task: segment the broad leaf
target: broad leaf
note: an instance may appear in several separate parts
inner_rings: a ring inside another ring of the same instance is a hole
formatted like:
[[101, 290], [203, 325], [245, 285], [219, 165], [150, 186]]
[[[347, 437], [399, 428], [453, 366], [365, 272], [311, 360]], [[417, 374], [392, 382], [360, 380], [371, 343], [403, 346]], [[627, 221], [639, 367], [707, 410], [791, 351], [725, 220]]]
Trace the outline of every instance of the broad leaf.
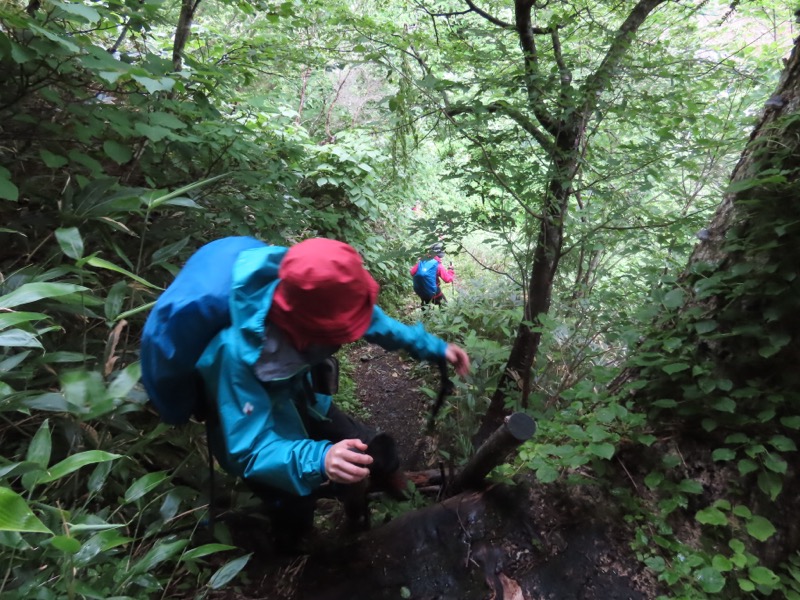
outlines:
[[0, 487], [0, 530], [4, 531], [23, 532], [42, 533], [53, 534], [34, 514], [20, 495], [5, 487]]

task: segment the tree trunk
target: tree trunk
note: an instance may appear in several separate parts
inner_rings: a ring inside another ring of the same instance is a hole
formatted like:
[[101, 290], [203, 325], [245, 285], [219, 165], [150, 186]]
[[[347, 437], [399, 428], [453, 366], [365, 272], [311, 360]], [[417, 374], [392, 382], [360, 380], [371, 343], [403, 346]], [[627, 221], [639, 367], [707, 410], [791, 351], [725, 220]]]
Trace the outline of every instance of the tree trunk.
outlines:
[[[685, 477], [686, 466], [710, 475], [702, 479], [704, 502], [693, 507], [739, 505], [740, 514], [753, 514], [766, 521], [775, 531], [757, 543], [745, 536], [748, 551], [757, 556], [760, 566], [776, 568], [800, 548], [800, 527], [796, 519], [797, 471], [796, 449], [800, 424], [800, 297], [800, 63], [800, 41], [798, 37], [774, 95], [766, 103], [765, 110], [733, 172], [729, 189], [673, 290], [661, 290], [662, 311], [624, 371], [611, 386], [623, 401], [647, 414], [654, 439], [669, 439], [670, 447], [681, 456], [681, 464], [672, 468], [661, 467], [665, 478]], [[714, 543], [738, 536], [735, 522], [728, 522], [699, 543], [710, 545], [702, 551], [715, 552]], [[645, 464], [644, 455], [660, 446], [657, 442], [648, 450], [638, 445], [636, 461]], [[714, 479], [725, 479], [724, 484], [714, 486]], [[685, 517], [693, 523], [694, 511]]]
[[637, 396], [668, 399], [681, 387], [702, 385], [702, 405], [713, 404], [714, 398], [731, 398], [735, 389], [753, 389], [753, 383], [758, 381], [761, 392], [748, 399], [736, 400], [738, 415], [744, 409], [762, 412], [766, 404], [760, 399], [767, 390], [796, 389], [800, 381], [800, 372], [796, 367], [800, 358], [800, 320], [796, 317], [800, 303], [800, 278], [796, 276], [800, 263], [800, 141], [800, 62], [797, 41], [775, 93], [770, 99], [732, 175], [730, 186], [708, 227], [701, 232], [699, 241], [673, 293], [684, 298], [678, 314], [663, 314], [652, 333], [637, 352], [664, 351], [660, 344], [665, 331], [686, 331], [686, 343], [692, 347], [690, 357], [685, 347], [663, 356], [692, 365], [692, 370], [666, 376], [660, 363], [655, 368], [634, 363], [611, 386], [617, 392], [630, 380], [647, 379], [647, 388]]
[[[587, 77], [578, 90], [572, 84], [572, 76], [562, 57], [557, 29], [539, 30], [533, 27], [531, 13], [534, 3], [527, 0], [516, 0], [515, 5], [515, 29], [518, 33], [523, 54], [524, 70], [528, 84], [528, 107], [539, 125], [516, 113], [508, 114], [540, 143], [551, 151], [552, 169], [543, 206], [523, 320], [519, 326], [512, 350], [488, 409], [473, 440], [473, 445], [480, 445], [513, 409], [505, 404], [511, 395], [512, 384], [518, 384], [521, 389], [519, 406], [526, 407], [530, 391], [530, 377], [541, 339], [539, 316], [549, 312], [553, 286], [561, 256], [565, 219], [574, 181], [580, 168], [585, 128], [594, 115], [600, 94], [611, 87], [614, 70], [628, 51], [632, 39], [651, 12], [666, 0], [639, 0], [617, 31], [602, 62], [595, 72]], [[551, 115], [544, 107], [537, 81], [540, 76], [535, 36], [545, 34], [552, 36], [554, 59], [560, 70], [560, 87], [556, 112]]]
[[201, 0], [182, 0], [180, 16], [176, 28], [175, 37], [173, 45], [173, 70], [178, 73], [182, 67], [182, 58], [184, 50], [190, 34], [193, 18]]
[[[523, 321], [521, 322], [507, 363], [491, 402], [473, 442], [477, 445], [483, 442], [492, 431], [496, 430], [510, 411], [505, 402], [512, 384], [518, 381], [521, 388], [521, 406], [526, 408], [530, 389], [531, 370], [541, 339], [539, 315], [548, 313], [551, 303], [553, 283], [561, 253], [563, 238], [563, 222], [571, 187], [564, 182], [571, 181], [568, 177], [554, 177], [550, 184], [551, 196], [547, 205], [546, 216], [541, 222], [534, 257]], [[574, 176], [577, 152], [564, 167], [555, 169], [556, 173], [570, 173]]]

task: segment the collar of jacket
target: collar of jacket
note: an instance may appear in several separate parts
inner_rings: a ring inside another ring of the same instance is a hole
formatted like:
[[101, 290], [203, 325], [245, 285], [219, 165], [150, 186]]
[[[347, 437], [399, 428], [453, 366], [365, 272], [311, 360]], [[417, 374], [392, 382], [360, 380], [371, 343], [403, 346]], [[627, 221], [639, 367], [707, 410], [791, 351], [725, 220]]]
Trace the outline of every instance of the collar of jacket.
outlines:
[[340, 346], [310, 345], [304, 353], [297, 350], [279, 328], [272, 324], [267, 323], [260, 356], [254, 366], [255, 375], [260, 381], [265, 382], [284, 380], [307, 370], [311, 366], [317, 364], [337, 351]]

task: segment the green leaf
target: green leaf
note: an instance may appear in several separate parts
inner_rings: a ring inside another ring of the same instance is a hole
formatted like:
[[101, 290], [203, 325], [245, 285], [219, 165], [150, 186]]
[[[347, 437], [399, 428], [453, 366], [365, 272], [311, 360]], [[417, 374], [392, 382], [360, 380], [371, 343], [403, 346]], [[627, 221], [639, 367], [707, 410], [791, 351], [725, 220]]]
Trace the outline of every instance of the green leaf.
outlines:
[[15, 477], [33, 471], [41, 471], [41, 466], [35, 463], [23, 462], [17, 462], [15, 463], [10, 463], [0, 466], [0, 477]]
[[704, 321], [700, 321], [694, 325], [696, 332], [701, 335], [709, 333], [717, 328], [717, 322], [713, 320], [708, 320]]
[[57, 155], [49, 151], [44, 149], [40, 149], [39, 154], [42, 159], [45, 165], [50, 168], [59, 168], [64, 166], [68, 163], [68, 159], [63, 156]]
[[53, 534], [34, 514], [20, 495], [5, 487], [0, 487], [0, 531], [26, 532]]
[[171, 130], [163, 127], [153, 126], [143, 123], [137, 123], [134, 128], [137, 133], [147, 138], [153, 142], [159, 142], [170, 134]]
[[112, 461], [111, 462], [99, 463], [90, 475], [87, 481], [87, 489], [91, 492], [97, 492], [102, 489], [113, 467]]
[[121, 311], [129, 289], [127, 281], [117, 281], [108, 292], [104, 306], [104, 316], [110, 321], [115, 321], [119, 315]]
[[786, 474], [788, 465], [786, 461], [781, 458], [780, 457], [770, 453], [766, 457], [764, 460], [764, 466], [768, 469], [774, 472], [781, 474]]
[[181, 557], [181, 561], [189, 561], [196, 560], [202, 557], [212, 554], [236, 549], [236, 546], [214, 543], [210, 543], [192, 549], [184, 553]]
[[141, 574], [149, 572], [158, 565], [180, 553], [188, 543], [188, 540], [179, 540], [171, 542], [162, 541], [157, 541], [155, 546], [132, 567], [131, 571], [135, 574]]
[[768, 440], [768, 443], [773, 446], [776, 450], [784, 452], [795, 451], [798, 449], [794, 441], [789, 438], [785, 436], [779, 435], [775, 435]]
[[768, 184], [785, 182], [785, 176], [778, 174], [757, 178], [750, 178], [732, 182], [728, 185], [724, 193], [729, 194], [736, 193], [764, 185]]
[[11, 329], [11, 330], [0, 332], [0, 347], [29, 348], [44, 348], [35, 335], [20, 329]]
[[758, 476], [757, 482], [760, 489], [774, 501], [782, 490], [783, 486], [782, 478], [774, 473], [767, 471], [761, 471]]
[[558, 479], [559, 472], [556, 469], [548, 465], [543, 465], [536, 470], [536, 479], [542, 483], [550, 483]]
[[73, 284], [61, 283], [35, 282], [31, 283], [26, 283], [10, 293], [0, 297], [0, 309], [14, 307], [35, 302], [44, 299], [54, 298], [76, 293], [90, 291], [85, 287]]
[[112, 530], [119, 529], [127, 526], [125, 523], [112, 523], [101, 522], [97, 523], [85, 523], [69, 524], [69, 530], [72, 534], [88, 532], [92, 532]]
[[57, 549], [66, 554], [76, 554], [81, 549], [81, 545], [80, 541], [72, 537], [64, 535], [58, 535], [49, 540], [50, 544]]
[[59, 45], [64, 49], [71, 53], [78, 54], [82, 53], [80, 47], [73, 42], [66, 34], [64, 37], [58, 35], [45, 28], [39, 26], [28, 20], [25, 25], [34, 32], [54, 42]]
[[752, 519], [752, 513], [750, 509], [746, 506], [742, 505], [738, 505], [733, 508], [733, 514], [739, 517], [746, 519]]
[[745, 475], [752, 472], [756, 471], [759, 467], [754, 461], [747, 459], [741, 459], [738, 464], [738, 468], [741, 475]]
[[100, 15], [95, 9], [80, 3], [72, 3], [62, 2], [58, 0], [49, 0], [53, 5], [70, 14], [81, 17], [81, 20], [85, 20], [89, 23], [94, 23], [100, 20]]
[[712, 454], [712, 461], [726, 461], [735, 459], [737, 453], [731, 449], [727, 448], [719, 448], [714, 450]]
[[114, 140], [106, 140], [103, 144], [103, 149], [106, 155], [119, 165], [124, 164], [131, 160], [133, 153], [129, 146], [124, 145]]
[[718, 570], [712, 567], [706, 567], [695, 572], [695, 577], [701, 588], [707, 593], [719, 593], [725, 585], [725, 578]]
[[181, 129], [186, 128], [187, 125], [176, 116], [169, 113], [157, 111], [158, 112], [153, 112], [148, 115], [151, 124], [164, 127], [171, 129]]
[[743, 554], [746, 548], [744, 543], [740, 540], [736, 539], [733, 539], [728, 542], [729, 547], [737, 554]]
[[736, 408], [736, 402], [729, 398], [721, 398], [713, 402], [711, 406], [715, 409], [721, 412], [734, 413]]
[[592, 454], [607, 460], [609, 460], [613, 457], [615, 452], [615, 448], [613, 444], [607, 443], [598, 443], [600, 444], [593, 443], [588, 446], [588, 451]]
[[684, 479], [679, 483], [678, 488], [681, 491], [691, 494], [699, 494], [703, 493], [703, 488], [702, 484], [697, 481], [688, 479]]
[[788, 428], [798, 430], [796, 429], [800, 429], [800, 416], [787, 416], [780, 419], [781, 424]]
[[167, 474], [163, 472], [152, 472], [143, 476], [133, 483], [126, 491], [124, 497], [125, 503], [130, 503], [140, 499], [156, 487], [167, 478]]
[[190, 237], [185, 237], [176, 242], [160, 248], [153, 252], [150, 262], [150, 266], [164, 263], [177, 257], [190, 240]]
[[650, 489], [654, 489], [660, 485], [664, 481], [664, 476], [661, 472], [653, 471], [646, 476], [644, 480], [645, 485]]
[[[175, 80], [167, 77], [163, 77], [158, 79], [136, 75], [133, 75], [132, 78], [143, 85], [149, 93], [153, 94], [160, 91], [169, 91], [175, 86]], [[141, 125], [145, 128], [150, 128], [143, 124], [142, 124], [137, 124], [137, 129]], [[167, 133], [169, 133], [169, 130], [159, 127]]]
[[102, 268], [117, 272], [126, 276], [144, 285], [153, 289], [160, 290], [162, 289], [125, 269], [117, 266], [110, 262], [95, 256], [93, 256], [86, 259], [85, 263], [95, 267]]
[[84, 250], [84, 246], [82, 238], [77, 227], [72, 227], [68, 228], [60, 228], [55, 231], [56, 238], [64, 254], [70, 258], [77, 260], [81, 258]]
[[649, 447], [650, 446], [657, 441], [656, 437], [650, 434], [640, 434], [636, 436], [637, 441], [642, 444]]
[[188, 192], [213, 182], [223, 177], [227, 177], [227, 173], [196, 182], [180, 188], [163, 196], [155, 198], [146, 197], [145, 202], [149, 209], [154, 209], [167, 202]]
[[61, 461], [48, 470], [44, 475], [37, 480], [37, 483], [46, 483], [58, 480], [85, 466], [102, 462], [114, 460], [121, 457], [121, 455], [98, 450], [91, 450], [72, 455]]
[[141, 376], [141, 363], [137, 361], [130, 364], [118, 373], [108, 388], [106, 395], [107, 398], [116, 399], [126, 397], [138, 382]]
[[741, 590], [748, 593], [755, 591], [756, 587], [754, 583], [749, 580], [750, 579], [737, 578], [737, 582]]
[[5, 168], [0, 168], [0, 199], [16, 202], [19, 198], [19, 191], [16, 185], [10, 180], [10, 174]]
[[731, 561], [726, 557], [720, 554], [716, 554], [712, 559], [712, 566], [719, 571], [724, 572], [729, 571], [733, 569], [733, 565]]
[[776, 530], [772, 523], [763, 517], [757, 515], [747, 522], [746, 527], [748, 534], [762, 542], [767, 540], [775, 534]]
[[663, 557], [659, 556], [653, 556], [645, 559], [645, 564], [652, 570], [657, 573], [663, 572], [666, 567], [666, 562]]
[[690, 365], [686, 363], [675, 363], [666, 365], [661, 369], [668, 374], [672, 374], [680, 372], [689, 369]]
[[662, 302], [667, 309], [675, 309], [683, 306], [685, 294], [681, 288], [675, 288], [666, 294], [663, 299]]
[[727, 525], [728, 519], [724, 513], [716, 508], [709, 507], [696, 512], [695, 519], [702, 524], [708, 525], [719, 526]]
[[28, 447], [26, 455], [26, 461], [36, 464], [43, 468], [47, 467], [50, 460], [52, 449], [52, 445], [51, 434], [49, 424], [49, 419], [45, 419], [42, 423], [33, 437]]
[[211, 589], [219, 589], [223, 587], [238, 575], [238, 573], [242, 570], [249, 560], [252, 554], [248, 554], [246, 555], [231, 561], [222, 566], [209, 580], [208, 585]]
[[779, 577], [769, 568], [761, 566], [755, 566], [749, 570], [748, 575], [750, 580], [754, 582], [756, 585], [763, 586], [770, 588], [773, 588], [780, 583]]
[[105, 383], [101, 374], [97, 371], [88, 371], [81, 369], [62, 371], [60, 379], [63, 394], [75, 412], [87, 418], [95, 417], [113, 410], [115, 404], [107, 398]]
[[677, 402], [673, 399], [660, 399], [653, 402], [652, 405], [662, 408], [673, 408], [677, 406]]
[[44, 393], [24, 399], [21, 403], [25, 408], [55, 412], [69, 412], [69, 406], [61, 393]]
[[790, 343], [792, 339], [791, 335], [785, 332], [774, 332], [769, 335], [769, 340], [772, 345], [780, 349]]

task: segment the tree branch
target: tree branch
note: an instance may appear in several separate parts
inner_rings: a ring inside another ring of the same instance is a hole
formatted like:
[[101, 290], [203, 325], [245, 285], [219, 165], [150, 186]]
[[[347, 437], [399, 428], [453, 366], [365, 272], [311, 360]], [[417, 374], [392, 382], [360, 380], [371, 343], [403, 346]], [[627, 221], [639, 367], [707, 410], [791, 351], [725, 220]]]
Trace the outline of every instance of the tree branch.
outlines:
[[459, 243], [459, 247], [473, 259], [477, 263], [484, 269], [507, 278], [513, 283], [518, 286], [522, 288], [523, 287], [523, 283], [515, 279], [512, 275], [507, 272], [495, 269], [484, 263], [467, 249], [464, 245], [460, 244]]
[[[531, 14], [532, 1], [528, 0], [515, 0], [515, 13], [516, 29], [518, 34], [523, 55], [523, 65], [528, 101], [530, 107], [537, 119], [547, 132], [554, 136], [558, 133], [555, 119], [544, 108], [544, 104], [541, 100], [542, 93], [538, 85], [540, 75], [538, 66], [538, 56], [535, 39], [537, 32], [532, 25]], [[548, 34], [551, 30], [544, 30]]]
[[176, 72], [180, 71], [182, 66], [182, 57], [186, 44], [188, 40], [194, 16], [201, 0], [191, 1], [193, 0], [182, 0], [181, 5], [181, 9], [178, 23], [176, 27], [175, 37], [173, 47], [173, 70]]
[[[534, 122], [520, 111], [503, 102], [496, 102], [482, 107], [490, 113], [501, 113], [515, 121], [522, 129], [532, 136], [541, 147], [549, 154], [553, 152], [555, 148], [553, 140], [544, 132], [536, 126]], [[445, 114], [449, 116], [455, 116], [461, 114], [473, 114], [476, 112], [473, 106], [459, 105], [445, 109]]]
[[465, 0], [467, 5], [470, 7], [470, 11], [474, 12], [485, 19], [494, 24], [500, 27], [509, 29], [513, 29], [513, 25], [494, 17], [488, 13], [478, 7], [470, 0]]
[[595, 72], [587, 78], [582, 87], [582, 97], [584, 101], [583, 113], [586, 118], [594, 111], [600, 94], [606, 86], [612, 73], [619, 64], [636, 33], [650, 13], [668, 0], [640, 0], [617, 31], [614, 39], [601, 63]]
[[566, 107], [569, 99], [569, 93], [572, 80], [572, 75], [564, 60], [561, 45], [560, 38], [558, 32], [558, 28], [555, 27], [551, 29], [551, 37], [553, 48], [553, 53], [555, 61], [559, 69], [560, 76], [561, 92], [560, 92], [562, 107]]

